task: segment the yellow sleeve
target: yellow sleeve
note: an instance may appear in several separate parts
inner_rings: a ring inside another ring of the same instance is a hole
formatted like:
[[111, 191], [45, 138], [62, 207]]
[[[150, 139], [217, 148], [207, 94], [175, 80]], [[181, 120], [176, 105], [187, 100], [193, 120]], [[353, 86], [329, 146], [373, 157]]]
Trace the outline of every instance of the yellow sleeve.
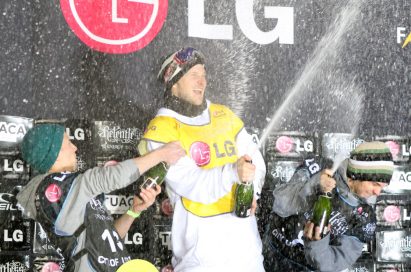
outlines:
[[163, 143], [167, 143], [173, 141], [178, 141], [178, 127], [179, 125], [177, 121], [173, 118], [165, 116], [158, 116], [151, 120], [145, 132], [144, 131], [143, 139], [156, 142]]

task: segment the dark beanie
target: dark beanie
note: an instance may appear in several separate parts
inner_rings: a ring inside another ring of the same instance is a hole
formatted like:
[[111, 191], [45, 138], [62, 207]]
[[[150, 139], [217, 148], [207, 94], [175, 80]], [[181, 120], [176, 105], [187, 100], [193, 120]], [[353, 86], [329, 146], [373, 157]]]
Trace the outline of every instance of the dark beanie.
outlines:
[[392, 155], [387, 145], [382, 142], [374, 141], [376, 142], [365, 142], [359, 145], [351, 152], [347, 169], [347, 177], [353, 180], [389, 183], [393, 174], [394, 166]]
[[40, 124], [29, 130], [24, 137], [20, 147], [23, 159], [35, 169], [41, 173], [45, 173], [48, 172], [55, 162], [57, 158], [61, 148], [65, 129], [63, 126], [55, 124]]
[[165, 85], [167, 91], [185, 74], [194, 66], [198, 64], [204, 64], [204, 56], [201, 52], [194, 48], [190, 47], [186, 47], [179, 50], [168, 56], [162, 61], [162, 65], [159, 72], [157, 76], [160, 81]]

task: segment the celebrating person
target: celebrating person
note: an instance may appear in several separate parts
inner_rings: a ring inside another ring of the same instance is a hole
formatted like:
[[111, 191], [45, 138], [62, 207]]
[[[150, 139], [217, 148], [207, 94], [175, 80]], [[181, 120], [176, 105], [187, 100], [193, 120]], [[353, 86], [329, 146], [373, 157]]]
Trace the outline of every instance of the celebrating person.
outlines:
[[[384, 187], [390, 183], [394, 166], [392, 156], [388, 147], [383, 142], [364, 142], [356, 147], [351, 153], [350, 157], [341, 164], [334, 174], [331, 170], [331, 165], [323, 158], [310, 158], [305, 160], [302, 166], [298, 168], [289, 182], [278, 187], [273, 192], [274, 200], [272, 213], [264, 237], [264, 254], [266, 271], [342, 271], [353, 265], [361, 255], [364, 244], [374, 239], [374, 233], [376, 225], [376, 219], [374, 209], [369, 205], [381, 192]], [[312, 220], [312, 209], [318, 193], [335, 191], [331, 201], [332, 209], [329, 222], [330, 226], [325, 226], [325, 230], [332, 230], [324, 233]]]
[[160, 187], [142, 190], [139, 196], [135, 196], [133, 204], [127, 212], [114, 222], [103, 204], [104, 194], [125, 187], [138, 179], [141, 174], [161, 161], [172, 164], [179, 160], [185, 153], [178, 142], [172, 142], [144, 156], [124, 161], [113, 166], [92, 168], [82, 173], [76, 172], [76, 146], [72, 144], [63, 126], [56, 124], [40, 124], [29, 130], [23, 139], [21, 146], [22, 157], [33, 168], [41, 173], [30, 181], [17, 196], [18, 201], [25, 215], [38, 221], [48, 234], [51, 241], [58, 247], [65, 259], [65, 266], [64, 271], [103, 271], [114, 272], [124, 263], [131, 259], [122, 241], [133, 222], [143, 210], [152, 205], [156, 197], [160, 192]]
[[164, 94], [165, 102], [153, 120], [149, 123], [140, 145], [150, 150], [154, 150], [172, 141], [179, 141], [186, 152], [186, 156], [170, 167], [166, 176], [166, 188], [174, 209], [172, 228], [172, 245], [173, 255], [172, 262], [175, 272], [184, 271], [206, 272], [233, 271], [264, 271], [261, 240], [257, 228], [256, 219], [253, 214], [246, 218], [239, 218], [233, 214], [234, 204], [234, 193], [237, 182], [253, 182], [254, 190], [254, 209], [264, 181], [265, 173], [265, 165], [261, 154], [244, 127], [243, 122], [226, 106], [212, 103], [204, 98], [207, 84], [204, 55], [196, 49], [188, 47], [181, 49], [165, 58], [157, 76], [165, 87]]

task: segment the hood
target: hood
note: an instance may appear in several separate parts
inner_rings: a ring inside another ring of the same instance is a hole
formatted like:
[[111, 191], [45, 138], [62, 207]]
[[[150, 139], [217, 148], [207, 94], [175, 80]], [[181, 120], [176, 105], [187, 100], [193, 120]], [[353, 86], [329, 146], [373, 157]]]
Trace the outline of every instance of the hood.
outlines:
[[18, 204], [22, 209], [23, 214], [28, 217], [34, 219], [36, 218], [36, 212], [35, 199], [37, 187], [38, 187], [40, 183], [44, 178], [48, 174], [42, 174], [44, 175], [39, 175], [35, 177], [25, 186], [22, 189], [17, 195], [16, 198], [17, 198]]

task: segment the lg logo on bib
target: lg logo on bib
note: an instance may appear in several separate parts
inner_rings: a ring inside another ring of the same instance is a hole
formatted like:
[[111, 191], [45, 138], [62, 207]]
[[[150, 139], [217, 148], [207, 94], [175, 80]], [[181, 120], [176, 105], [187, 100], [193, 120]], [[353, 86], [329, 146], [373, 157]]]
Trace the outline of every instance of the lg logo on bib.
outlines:
[[90, 47], [98, 51], [115, 54], [130, 53], [141, 49], [150, 43], [159, 32], [166, 18], [168, 6], [168, 0], [103, 0], [99, 1], [79, 0], [60, 0], [61, 8], [64, 16], [69, 26], [78, 37], [81, 40]]

